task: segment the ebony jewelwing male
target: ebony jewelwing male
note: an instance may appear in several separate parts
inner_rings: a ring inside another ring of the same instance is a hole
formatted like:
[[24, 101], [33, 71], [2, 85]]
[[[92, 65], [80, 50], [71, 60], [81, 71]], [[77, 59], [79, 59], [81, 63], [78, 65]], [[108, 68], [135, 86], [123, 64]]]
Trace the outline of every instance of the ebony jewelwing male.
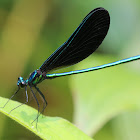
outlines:
[[[62, 73], [58, 73], [48, 74], [51, 70], [57, 69], [61, 67], [64, 67], [72, 65], [77, 63], [81, 61], [87, 57], [91, 54], [97, 49], [104, 39], [107, 34], [110, 24], [110, 17], [108, 11], [103, 8], [97, 8], [93, 10], [86, 16], [78, 27], [66, 42], [63, 44], [48, 58], [46, 60], [41, 66], [41, 67], [30, 74], [29, 79], [25, 80], [21, 77], [18, 78], [18, 80], [17, 84], [18, 88], [14, 95], [9, 99], [3, 107], [7, 106], [6, 105], [12, 97], [16, 94], [17, 94], [20, 89], [21, 88], [25, 88], [26, 96], [26, 102], [22, 104], [26, 104], [28, 101], [27, 86], [29, 86], [38, 106], [38, 112], [36, 120], [37, 119], [38, 120], [40, 108], [39, 110], [39, 103], [34, 92], [32, 88], [35, 88], [39, 94], [40, 94], [44, 101], [43, 110], [42, 108], [41, 114], [47, 106], [47, 102], [44, 95], [43, 94], [37, 86], [37, 84], [41, 83], [43, 80], [48, 79], [53, 79], [59, 77], [76, 74], [88, 72], [97, 70], [113, 66], [120, 64], [125, 63], [139, 59], [140, 59], [140, 55], [139, 55], [121, 60], [99, 66], [89, 68], [85, 69], [67, 72]], [[10, 112], [14, 110], [15, 108], [10, 111]], [[18, 105], [16, 108], [19, 107]]]

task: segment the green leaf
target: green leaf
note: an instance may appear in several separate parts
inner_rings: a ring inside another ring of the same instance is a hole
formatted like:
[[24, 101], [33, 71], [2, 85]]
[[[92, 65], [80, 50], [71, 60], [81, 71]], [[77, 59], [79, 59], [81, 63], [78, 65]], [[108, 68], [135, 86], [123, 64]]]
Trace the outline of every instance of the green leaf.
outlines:
[[[139, 83], [140, 75], [131, 69], [129, 69], [131, 65], [138, 63], [136, 62], [132, 62], [134, 63], [130, 63], [108, 68], [101, 70], [78, 75], [74, 76], [72, 76], [70, 80], [71, 88], [73, 92], [75, 112], [74, 117], [74, 121], [76, 125], [77, 126], [86, 133], [86, 134], [91, 135], [95, 134], [104, 124], [115, 116], [125, 111], [131, 111], [140, 109], [140, 100], [139, 102], [140, 96], [140, 88]], [[114, 57], [101, 56], [97, 55], [95, 58], [91, 57], [77, 65], [76, 69], [81, 69], [95, 66], [111, 62], [113, 62]]]
[[140, 140], [140, 132], [139, 134], [140, 126], [139, 120], [140, 116], [140, 111], [135, 111], [133, 112], [127, 112], [123, 113], [114, 119], [113, 118], [112, 127], [113, 129], [115, 134], [113, 135], [115, 135], [115, 139], [118, 140], [116, 139], [123, 140]]
[[[4, 114], [11, 118], [31, 131], [43, 139], [50, 140], [92, 140], [92, 139], [77, 128], [72, 124], [66, 120], [62, 118], [58, 117], [54, 117], [40, 116], [37, 125], [37, 130], [36, 127], [36, 122], [35, 122], [32, 124], [31, 124], [36, 117], [37, 115], [37, 110], [29, 106], [25, 105], [23, 105], [19, 107], [14, 110], [9, 114], [8, 113], [14, 108], [21, 104], [21, 103], [14, 101], [11, 100], [5, 107], [6, 108], [0, 108], [0, 111]], [[1, 105], [4, 105], [7, 101], [9, 99], [7, 99], [0, 97], [0, 101]]]

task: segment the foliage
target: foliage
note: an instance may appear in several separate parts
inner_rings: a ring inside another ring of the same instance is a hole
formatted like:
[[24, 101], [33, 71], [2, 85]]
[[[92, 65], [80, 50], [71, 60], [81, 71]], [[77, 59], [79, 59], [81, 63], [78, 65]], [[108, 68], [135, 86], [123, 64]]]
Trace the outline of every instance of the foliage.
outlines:
[[[72, 67], [58, 71], [60, 72], [69, 71], [73, 69], [78, 69], [91, 67], [115, 61], [121, 59], [139, 54], [140, 18], [139, 14], [140, 10], [139, 6], [140, 2], [138, 0], [98, 1], [91, 0], [82, 2], [79, 0], [66, 1], [62, 0], [59, 1], [55, 0], [50, 1], [44, 0], [39, 1], [37, 0], [0, 0], [0, 67], [0, 90], [1, 96], [8, 98], [15, 92], [17, 77], [22, 76], [27, 78], [32, 71], [40, 67], [44, 60], [70, 36], [88, 12], [98, 7], [103, 7], [109, 11], [111, 19], [110, 29], [107, 36], [98, 50], [94, 53], [95, 55]], [[71, 138], [69, 131], [71, 129], [78, 139], [82, 136], [91, 139], [79, 130], [80, 129], [92, 137], [97, 140], [134, 140], [140, 140], [139, 127], [140, 129], [139, 118], [140, 115], [139, 110], [139, 75], [139, 61], [138, 61], [106, 69], [93, 72], [45, 81], [38, 85], [40, 89], [47, 99], [48, 105], [44, 113], [44, 118], [39, 117], [38, 132], [32, 127], [31, 122], [36, 116], [37, 112], [28, 106], [24, 105], [18, 109], [14, 110], [10, 115], [7, 113], [14, 107], [20, 103], [11, 101], [4, 109], [1, 109], [2, 113], [0, 115], [0, 139], [8, 139], [12, 140], [19, 139], [37, 139], [44, 138], [43, 136], [37, 137], [27, 129], [29, 129], [40, 135], [43, 127], [46, 136], [50, 136], [59, 138], [60, 129], [64, 137]], [[16, 95], [15, 100], [21, 102], [25, 102], [25, 93], [23, 89]], [[4, 98], [0, 98], [0, 106], [3, 106], [6, 101]], [[31, 102], [31, 106], [36, 107], [36, 102]], [[51, 128], [55, 128], [56, 126], [57, 132], [51, 131]], [[10, 117], [14, 119], [20, 123], [20, 125], [11, 119], [8, 118]], [[64, 125], [69, 127], [67, 129], [63, 129]], [[72, 125], [71, 122], [76, 125], [79, 129]], [[27, 92], [30, 96], [30, 91]], [[42, 101], [37, 97], [40, 102]], [[5, 118], [6, 115], [10, 116]], [[43, 126], [39, 127], [42, 123]], [[44, 129], [45, 122], [46, 124]]]
[[[11, 110], [15, 107], [21, 105], [21, 103], [14, 101], [10, 101], [8, 105], [4, 108], [0, 108], [0, 111], [6, 115], [19, 123], [43, 139], [50, 140], [73, 140], [71, 139], [75, 140], [79, 139], [84, 140], [91, 140], [91, 138], [86, 135], [81, 131], [69, 122], [67, 120], [57, 117], [52, 117], [40, 116], [37, 124], [36, 121], [32, 124], [33, 120], [35, 119], [37, 115], [37, 111], [34, 109], [26, 105], [23, 105], [18, 108], [14, 110], [9, 114], [9, 110]], [[4, 104], [8, 100], [1, 97], [0, 100], [0, 102]]]

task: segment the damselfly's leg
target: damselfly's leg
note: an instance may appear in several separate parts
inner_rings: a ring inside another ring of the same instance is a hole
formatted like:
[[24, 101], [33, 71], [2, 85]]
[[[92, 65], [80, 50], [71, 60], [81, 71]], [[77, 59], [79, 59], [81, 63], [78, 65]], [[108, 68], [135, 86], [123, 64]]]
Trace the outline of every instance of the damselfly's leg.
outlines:
[[45, 105], [43, 105], [43, 110], [42, 108], [41, 114], [42, 114], [47, 106], [47, 102], [44, 95], [39, 89], [39, 88], [35, 86], [36, 90], [38, 91], [45, 103]]
[[[39, 92], [39, 96], [40, 96], [43, 103], [43, 108], [46, 108], [46, 101], [45, 103], [44, 99], [40, 93]], [[45, 111], [42, 112], [41, 110], [41, 114], [45, 113], [43, 112]], [[37, 92], [38, 92], [37, 88], [36, 91]]]
[[3, 107], [0, 107], [0, 108], [4, 108], [13, 97], [17, 94], [20, 89], [20, 87], [18, 87], [17, 91], [11, 96], [9, 100], [5, 103]]
[[[43, 113], [47, 105], [47, 102], [44, 95], [43, 94], [39, 89], [40, 88], [36, 87], [34, 88], [38, 91], [45, 103], [45, 105], [43, 105], [43, 108], [41, 112], [39, 113], [42, 114]], [[32, 123], [36, 120], [38, 120], [39, 114], [37, 117]]]
[[14, 110], [19, 107], [27, 103], [28, 103], [28, 96], [27, 91], [27, 87], [25, 86], [26, 99], [26, 102], [23, 103], [12, 109], [9, 113], [9, 114]]
[[[38, 119], [39, 115], [40, 106], [36, 96], [34, 92], [33, 91], [32, 87], [30, 85], [31, 92], [32, 92], [35, 99], [37, 103], [38, 107], [38, 112], [37, 116], [35, 120], [37, 120], [36, 127], [37, 128]], [[32, 124], [34, 122], [33, 120]]]

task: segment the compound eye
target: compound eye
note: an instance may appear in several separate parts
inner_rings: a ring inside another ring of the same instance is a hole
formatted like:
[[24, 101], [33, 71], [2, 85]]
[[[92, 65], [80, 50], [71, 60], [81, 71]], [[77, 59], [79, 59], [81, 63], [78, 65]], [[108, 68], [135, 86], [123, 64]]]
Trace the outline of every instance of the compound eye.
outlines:
[[17, 86], [21, 87], [25, 87], [26, 85], [26, 84], [22, 77], [18, 77], [18, 79]]
[[23, 79], [23, 77], [18, 77], [18, 80], [22, 81]]

